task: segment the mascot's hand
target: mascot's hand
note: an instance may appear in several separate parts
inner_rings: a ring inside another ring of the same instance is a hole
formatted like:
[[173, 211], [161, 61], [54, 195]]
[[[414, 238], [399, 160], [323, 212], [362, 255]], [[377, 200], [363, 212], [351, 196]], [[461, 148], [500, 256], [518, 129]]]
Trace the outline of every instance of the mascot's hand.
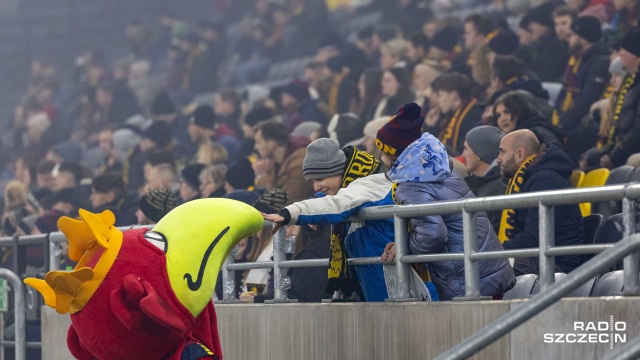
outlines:
[[115, 315], [122, 324], [131, 330], [151, 333], [158, 331], [158, 327], [163, 327], [170, 331], [180, 334], [185, 334], [192, 324], [184, 324], [171, 308], [157, 293], [150, 283], [130, 274], [125, 277], [120, 287], [113, 290], [110, 297], [110, 305]]

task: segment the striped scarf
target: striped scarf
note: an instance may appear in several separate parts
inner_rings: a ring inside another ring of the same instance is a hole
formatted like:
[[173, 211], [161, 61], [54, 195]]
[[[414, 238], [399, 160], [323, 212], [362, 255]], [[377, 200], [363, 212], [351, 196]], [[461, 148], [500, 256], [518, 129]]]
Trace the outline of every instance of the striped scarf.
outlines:
[[580, 67], [582, 59], [571, 56], [568, 62], [564, 77], [563, 90], [565, 91], [563, 99], [557, 99], [557, 103], [561, 104], [560, 110], [554, 110], [552, 117], [552, 124], [558, 127], [560, 118], [563, 114], [570, 110], [574, 107], [574, 99], [575, 95], [581, 92], [581, 89], [576, 87], [578, 81], [577, 78], [577, 73]]
[[625, 98], [629, 90], [635, 82], [636, 74], [628, 74], [623, 83], [620, 89], [617, 100], [615, 105], [613, 118], [609, 136], [607, 145], [611, 146], [617, 143], [617, 127], [620, 117]]
[[451, 119], [448, 123], [446, 127], [439, 134], [438, 138], [445, 146], [460, 152], [462, 150], [457, 148], [460, 134], [460, 130], [461, 126], [469, 112], [477, 102], [477, 99], [474, 98], [465, 105], [458, 108]]
[[[503, 243], [513, 238], [514, 225], [516, 220], [515, 217], [515, 209], [503, 209], [498, 236], [501, 243]], [[514, 194], [520, 192], [524, 182], [524, 175], [533, 162], [537, 154], [534, 154], [527, 158], [519, 168], [514, 176], [509, 181], [505, 194]]]
[[[331, 255], [328, 272], [328, 280], [326, 291], [330, 293], [339, 290], [346, 294], [350, 294], [357, 289], [357, 281], [351, 277], [348, 271], [347, 262], [348, 255], [346, 252], [345, 243], [346, 235], [348, 231], [348, 223], [342, 222], [332, 226], [331, 240], [330, 243]], [[343, 150], [348, 160], [343, 177], [341, 187], [344, 188], [357, 179], [366, 176], [377, 173], [380, 169], [380, 163], [371, 155], [352, 146], [347, 146]]]

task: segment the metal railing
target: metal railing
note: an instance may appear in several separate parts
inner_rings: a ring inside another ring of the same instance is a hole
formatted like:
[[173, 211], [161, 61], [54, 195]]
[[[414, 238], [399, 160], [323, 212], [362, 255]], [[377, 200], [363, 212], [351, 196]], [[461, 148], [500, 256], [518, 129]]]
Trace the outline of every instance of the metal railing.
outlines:
[[[409, 267], [413, 262], [465, 261], [465, 297], [459, 300], [482, 300], [479, 291], [479, 274], [477, 262], [481, 260], [540, 256], [540, 280], [541, 290], [550, 286], [555, 280], [555, 256], [574, 254], [596, 254], [612, 246], [608, 244], [555, 247], [553, 216], [554, 206], [584, 202], [623, 201], [625, 230], [627, 235], [633, 232], [635, 215], [635, 200], [640, 198], [640, 184], [628, 184], [602, 187], [549, 191], [436, 202], [418, 205], [372, 207], [363, 209], [351, 221], [362, 221], [394, 218], [396, 257], [393, 263], [385, 263], [378, 257], [348, 259], [349, 265], [395, 264], [397, 271], [397, 293], [388, 295], [393, 299], [404, 299], [409, 297]], [[540, 243], [538, 248], [486, 252], [478, 253], [477, 246], [476, 212], [529, 207], [537, 207], [539, 212]], [[409, 218], [454, 213], [463, 213], [464, 253], [443, 254], [408, 255], [406, 223]], [[287, 301], [287, 289], [286, 268], [327, 266], [329, 259], [299, 260], [286, 260], [286, 250], [289, 240], [285, 236], [283, 228], [273, 237], [274, 261], [235, 264], [231, 255], [223, 266], [224, 300], [235, 300], [235, 270], [274, 268], [274, 301]], [[60, 253], [56, 247], [67, 238], [60, 232], [48, 234], [0, 238], [0, 246], [39, 244], [49, 241], [49, 258], [45, 267], [49, 270], [56, 270], [60, 261]], [[625, 257], [625, 295], [636, 295], [640, 293], [638, 263], [638, 258], [636, 253]], [[126, 230], [141, 226], [127, 226], [119, 229]]]
[[[394, 299], [406, 299], [410, 296], [409, 285], [409, 263], [458, 260], [465, 262], [465, 297], [460, 300], [476, 300], [483, 299], [479, 292], [479, 273], [477, 261], [513, 257], [539, 257], [541, 291], [514, 314], [507, 314], [509, 322], [479, 336], [475, 346], [485, 346], [571, 291], [597, 272], [607, 267], [624, 256], [624, 295], [640, 295], [638, 263], [637, 253], [640, 248], [640, 235], [632, 235], [635, 228], [635, 200], [640, 198], [640, 184], [628, 184], [602, 187], [541, 192], [437, 202], [418, 205], [373, 207], [364, 209], [351, 220], [357, 222], [393, 218], [396, 247], [396, 257], [394, 261], [397, 271], [397, 293], [388, 295]], [[554, 206], [587, 202], [611, 201], [623, 201], [625, 240], [615, 246], [610, 244], [567, 246], [555, 246], [554, 220]], [[474, 214], [481, 211], [538, 207], [539, 214], [539, 248], [484, 252], [480, 253], [477, 248], [477, 220]], [[455, 213], [463, 213], [464, 253], [444, 254], [408, 255], [408, 249], [406, 225], [409, 218]], [[274, 268], [274, 302], [287, 301], [287, 283], [285, 274], [288, 268], [301, 267], [327, 266], [329, 259], [300, 260], [285, 261], [289, 238], [285, 238], [285, 231], [282, 227], [273, 237], [274, 261], [235, 264], [231, 254], [223, 266], [224, 300], [235, 300], [235, 270]], [[570, 273], [566, 280], [554, 285], [555, 257], [559, 255], [599, 253], [605, 251], [578, 269]], [[61, 232], [47, 235], [29, 236], [18, 238], [0, 238], [0, 246], [35, 244], [42, 243], [44, 236], [49, 242], [51, 247], [49, 268], [54, 270], [59, 261], [58, 252], [53, 248], [57, 244], [66, 240]], [[349, 265], [392, 264], [383, 262], [378, 256], [365, 258], [348, 259]], [[455, 351], [468, 351], [469, 344], [465, 343], [465, 349]], [[123, 230], [134, 228], [126, 226]]]
[[14, 342], [2, 341], [2, 348], [6, 345], [15, 345], [15, 360], [26, 360], [26, 322], [25, 299], [24, 289], [21, 279], [13, 272], [4, 268], [0, 268], [0, 278], [8, 281], [12, 286], [14, 294], [14, 318], [15, 338]]
[[[599, 254], [567, 275], [567, 277], [549, 287], [544, 291], [534, 295], [522, 305], [500, 317], [444, 353], [438, 356], [435, 360], [450, 360], [465, 359], [481, 350], [551, 305], [564, 296], [577, 288], [602, 271], [608, 268], [630, 253], [640, 251], [640, 234], [635, 234], [626, 237], [611, 248]], [[628, 352], [634, 354], [639, 350], [640, 344], [632, 341], [625, 350], [617, 350], [624, 354]], [[625, 274], [625, 287], [626, 285], [626, 272]], [[617, 359], [621, 357], [611, 357]]]
[[[580, 203], [584, 202], [623, 201], [625, 235], [633, 234], [635, 227], [635, 200], [640, 198], [640, 184], [628, 184], [611, 186], [526, 193], [449, 201], [442, 201], [418, 205], [369, 207], [362, 210], [351, 221], [376, 220], [394, 218], [396, 250], [395, 264], [397, 271], [397, 294], [388, 294], [391, 299], [409, 299], [409, 267], [411, 263], [446, 261], [465, 261], [465, 296], [455, 300], [481, 300], [487, 298], [480, 296], [479, 289], [480, 278], [477, 262], [481, 260], [540, 256], [540, 280], [541, 291], [552, 285], [555, 280], [555, 256], [579, 254], [595, 254], [611, 248], [612, 244], [579, 245], [575, 246], [555, 246], [554, 217], [554, 206]], [[498, 211], [507, 208], [539, 208], [539, 247], [535, 248], [485, 252], [477, 252], [477, 223], [475, 213], [485, 211]], [[463, 213], [464, 253], [444, 254], [409, 255], [408, 250], [406, 226], [407, 219], [431, 215], [441, 215], [455, 213]], [[223, 266], [223, 279], [235, 279], [234, 271], [253, 269], [274, 268], [274, 298], [275, 302], [287, 300], [286, 291], [280, 285], [287, 283], [281, 280], [285, 272], [284, 268], [327, 266], [329, 259], [300, 260], [283, 261], [282, 243], [286, 240], [282, 227], [273, 239], [275, 261], [234, 264], [232, 260]], [[637, 252], [627, 256], [624, 261], [625, 278], [624, 295], [640, 295], [638, 263]], [[367, 258], [348, 259], [349, 265], [392, 264], [382, 261], [378, 256]], [[234, 287], [225, 282], [224, 291], [224, 300], [235, 300]]]

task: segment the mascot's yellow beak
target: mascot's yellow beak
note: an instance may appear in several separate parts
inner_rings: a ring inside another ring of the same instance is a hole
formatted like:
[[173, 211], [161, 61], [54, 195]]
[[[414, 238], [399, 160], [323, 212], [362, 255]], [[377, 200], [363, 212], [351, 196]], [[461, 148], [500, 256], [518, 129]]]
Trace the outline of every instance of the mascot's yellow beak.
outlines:
[[73, 314], [81, 310], [90, 299], [100, 285], [111, 268], [120, 250], [123, 240], [123, 233], [114, 226], [115, 218], [112, 212], [107, 210], [99, 214], [94, 214], [80, 208], [79, 213], [81, 220], [77, 220], [67, 217], [63, 217], [58, 220], [58, 226], [68, 239], [69, 247], [68, 257], [78, 263], [73, 272], [61, 271], [51, 271], [47, 273], [44, 280], [33, 278], [24, 279], [24, 283], [39, 291], [43, 295], [46, 305], [55, 308], [58, 313], [63, 314], [67, 312]]
[[241, 202], [228, 199], [199, 199], [184, 204], [174, 209], [161, 219], [146, 238], [151, 239], [156, 235], [159, 242], [165, 242], [164, 249], [166, 254], [168, 275], [173, 291], [180, 302], [196, 317], [198, 316], [210, 300], [214, 292], [218, 274], [223, 263], [231, 251], [240, 240], [259, 231], [263, 225], [264, 221], [260, 213], [252, 207]]

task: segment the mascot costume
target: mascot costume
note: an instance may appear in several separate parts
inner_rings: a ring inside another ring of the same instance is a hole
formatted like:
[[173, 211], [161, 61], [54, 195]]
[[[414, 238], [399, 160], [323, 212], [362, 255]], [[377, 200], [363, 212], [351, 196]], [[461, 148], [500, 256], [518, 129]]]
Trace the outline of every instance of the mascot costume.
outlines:
[[80, 209], [80, 221], [63, 216], [57, 224], [69, 241], [69, 258], [79, 263], [72, 272], [52, 271], [47, 273], [44, 280], [29, 278], [24, 282], [39, 291], [44, 297], [46, 305], [55, 308], [59, 314], [69, 313], [72, 322], [67, 335], [67, 344], [72, 354], [80, 360], [171, 359], [222, 359], [216, 316], [211, 298], [214, 292], [217, 276], [225, 259], [240, 240], [259, 231], [264, 223], [259, 212], [249, 205], [229, 199], [201, 199], [186, 203], [172, 210], [149, 231], [145, 229], [133, 229], [122, 232], [114, 226], [115, 218], [110, 211], [95, 214]]

